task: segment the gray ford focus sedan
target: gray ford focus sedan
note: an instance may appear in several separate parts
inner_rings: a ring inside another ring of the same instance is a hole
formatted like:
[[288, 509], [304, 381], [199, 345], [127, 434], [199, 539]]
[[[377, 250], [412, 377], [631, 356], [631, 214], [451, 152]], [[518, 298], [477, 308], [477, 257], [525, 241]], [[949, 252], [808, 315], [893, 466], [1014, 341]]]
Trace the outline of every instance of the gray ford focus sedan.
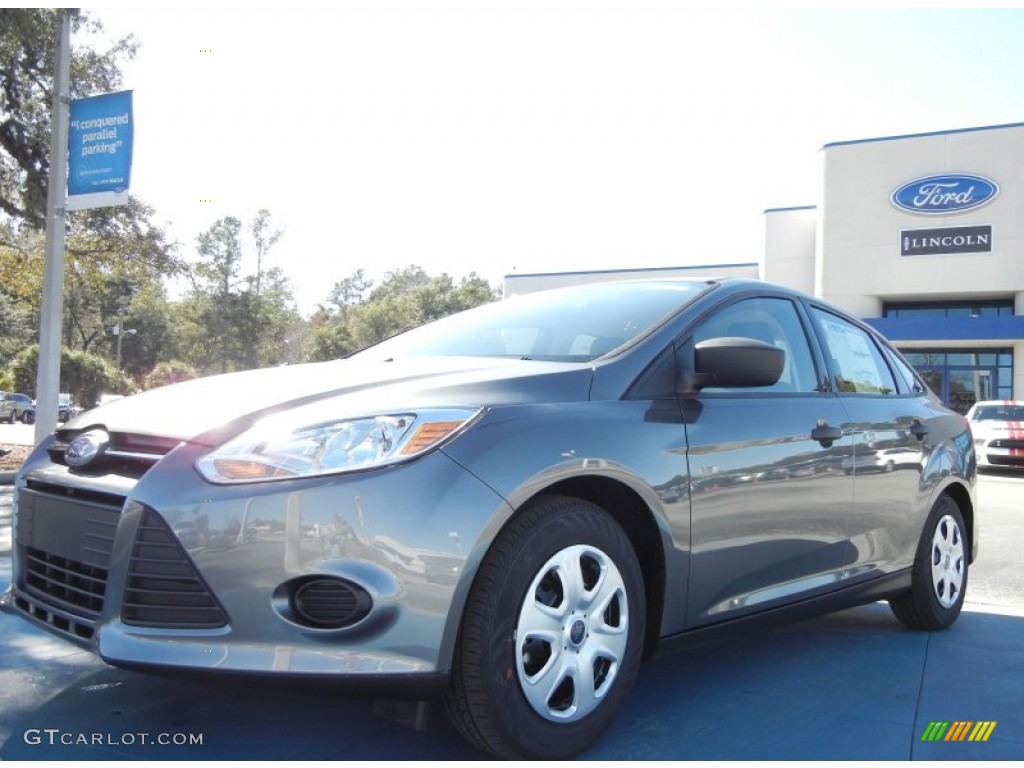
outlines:
[[958, 618], [977, 547], [976, 458], [966, 419], [942, 406], [902, 357], [866, 325], [817, 299], [753, 279], [604, 283], [517, 296], [423, 326], [341, 360], [217, 376], [147, 392], [77, 415], [35, 449], [15, 481], [15, 569], [3, 607], [101, 655], [110, 664], [141, 670], [342, 681], [353, 696], [443, 700], [454, 724], [471, 742], [501, 757], [553, 759], [575, 755], [601, 737], [628, 696], [642, 659], [752, 626], [887, 599], [897, 620], [914, 629], [942, 630]]

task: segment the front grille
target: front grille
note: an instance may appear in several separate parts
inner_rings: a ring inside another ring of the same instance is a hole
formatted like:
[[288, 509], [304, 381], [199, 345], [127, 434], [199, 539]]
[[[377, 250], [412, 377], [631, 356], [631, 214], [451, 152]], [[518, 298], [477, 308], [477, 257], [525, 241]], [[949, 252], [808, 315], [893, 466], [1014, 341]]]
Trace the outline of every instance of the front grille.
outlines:
[[123, 499], [112, 494], [76, 497], [59, 489], [29, 484], [19, 492], [16, 544], [21, 550], [22, 571], [20, 589], [14, 604], [18, 609], [76, 639], [91, 639], [103, 609], [110, 557]]
[[988, 454], [988, 460], [989, 464], [999, 466], [1008, 466], [1019, 467], [1024, 466], [1024, 455], [1020, 456], [1011, 456]]
[[1024, 439], [1019, 439], [1002, 438], [993, 440], [989, 443], [989, 447], [993, 448], [1012, 449], [1024, 449]]
[[54, 605], [92, 619], [98, 618], [102, 610], [107, 570], [27, 547], [25, 551], [25, 586], [39, 594], [47, 596]]
[[[178, 439], [119, 432], [109, 432], [110, 443], [105, 447], [101, 455], [85, 468], [70, 470], [78, 474], [88, 474], [97, 472], [112, 473], [136, 479], [140, 478], [165, 455], [182, 443]], [[79, 430], [58, 429], [55, 433], [55, 440], [46, 448], [52, 462], [67, 467], [65, 456], [68, 446], [75, 437], [89, 431], [92, 427]]]
[[214, 628], [223, 626], [228, 622], [225, 613], [210, 591], [173, 533], [157, 514], [147, 509], [139, 526], [134, 544], [122, 606], [122, 622], [131, 625], [168, 628]]

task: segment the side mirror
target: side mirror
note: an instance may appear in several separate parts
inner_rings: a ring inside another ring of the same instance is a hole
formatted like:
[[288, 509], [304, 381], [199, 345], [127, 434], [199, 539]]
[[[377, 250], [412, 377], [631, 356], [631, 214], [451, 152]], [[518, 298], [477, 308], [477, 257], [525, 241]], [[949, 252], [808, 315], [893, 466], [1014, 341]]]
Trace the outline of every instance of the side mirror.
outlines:
[[694, 354], [695, 372], [683, 372], [680, 384], [680, 394], [691, 395], [706, 387], [719, 387], [738, 388], [770, 386], [778, 382], [785, 365], [785, 351], [773, 345], [745, 337], [721, 337], [697, 343]]

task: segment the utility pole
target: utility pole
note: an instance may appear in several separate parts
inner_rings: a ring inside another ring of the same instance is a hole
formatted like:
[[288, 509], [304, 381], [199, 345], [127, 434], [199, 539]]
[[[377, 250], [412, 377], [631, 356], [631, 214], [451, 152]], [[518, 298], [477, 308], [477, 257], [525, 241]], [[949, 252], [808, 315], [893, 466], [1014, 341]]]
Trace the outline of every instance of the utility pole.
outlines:
[[65, 9], [60, 12], [61, 23], [57, 38], [54, 88], [51, 112], [51, 138], [46, 217], [44, 280], [41, 304], [36, 399], [35, 443], [39, 444], [57, 425], [62, 343], [62, 321], [65, 249], [65, 216], [70, 94], [69, 89], [70, 35], [71, 19], [69, 10]]
[[116, 337], [116, 362], [118, 370], [121, 370], [122, 344], [122, 339], [124, 335], [131, 335], [137, 333], [137, 329], [124, 329], [123, 324], [123, 316], [124, 308], [120, 306], [118, 316], [118, 324], [114, 327], [113, 332]]

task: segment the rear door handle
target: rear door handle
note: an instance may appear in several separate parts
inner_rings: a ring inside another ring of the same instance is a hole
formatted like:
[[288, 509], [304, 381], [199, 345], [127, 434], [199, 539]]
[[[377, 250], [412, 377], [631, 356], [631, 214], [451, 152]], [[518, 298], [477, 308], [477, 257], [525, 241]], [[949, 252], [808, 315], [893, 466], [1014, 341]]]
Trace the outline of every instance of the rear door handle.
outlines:
[[825, 420], [818, 420], [816, 428], [811, 433], [811, 437], [818, 442], [825, 448], [830, 448], [835, 440], [842, 438], [843, 433], [841, 428], [829, 425]]

